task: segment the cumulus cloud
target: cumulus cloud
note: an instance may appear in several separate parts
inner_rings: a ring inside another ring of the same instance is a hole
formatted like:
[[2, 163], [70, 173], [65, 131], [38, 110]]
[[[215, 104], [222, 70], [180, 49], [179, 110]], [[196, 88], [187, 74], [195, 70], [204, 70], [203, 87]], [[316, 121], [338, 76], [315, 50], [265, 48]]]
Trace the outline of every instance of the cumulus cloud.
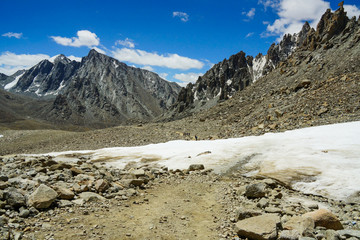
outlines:
[[253, 18], [255, 15], [256, 8], [255, 10], [255, 8], [251, 8], [248, 12], [242, 12], [242, 14], [247, 16], [248, 18], [253, 19]]
[[[11, 75], [15, 73], [15, 72], [19, 70], [28, 69], [39, 63], [41, 61], [45, 59], [51, 60], [56, 58], [57, 56], [50, 57], [49, 55], [43, 54], [17, 54], [10, 52], [3, 52], [0, 56], [0, 72], [5, 74], [7, 75]], [[81, 58], [73, 56], [68, 56], [69, 60], [74, 60], [80, 62]]]
[[42, 60], [50, 58], [50, 56], [43, 54], [20, 54], [18, 55], [14, 53], [10, 52], [5, 52], [0, 55], [0, 72], [1, 72], [7, 75], [10, 75], [21, 69], [28, 69]]
[[315, 26], [322, 16], [326, 9], [330, 8], [330, 3], [323, 0], [304, 0], [300, 1], [294, 0], [281, 0], [277, 5], [276, 1], [259, 1], [261, 4], [272, 7], [273, 6], [278, 9], [277, 12], [279, 18], [272, 23], [267, 26], [267, 32], [262, 36], [278, 36], [282, 37], [285, 33], [296, 33], [300, 31], [305, 21], [309, 21], [312, 26]]
[[268, 7], [276, 9], [274, 8], [277, 8], [279, 6], [279, 2], [281, 1], [277, 0], [259, 0], [258, 3], [259, 4], [264, 6], [265, 11], [266, 11]]
[[179, 69], [186, 70], [194, 68], [197, 69], [201, 69], [204, 65], [204, 63], [198, 60], [186, 57], [180, 56], [177, 54], [169, 54], [161, 55], [156, 53], [152, 53], [141, 50], [135, 49], [123, 48], [121, 49], [116, 49], [112, 52], [112, 56], [120, 61], [124, 61], [135, 64], [143, 65], [164, 67], [172, 69]]
[[187, 13], [183, 12], [173, 12], [173, 17], [179, 17], [181, 21], [186, 22], [189, 20], [189, 15]]
[[360, 15], [360, 9], [355, 6], [357, 5], [344, 5], [344, 8], [347, 13], [347, 16], [350, 18], [354, 17], [354, 16], [358, 18]]
[[24, 33], [19, 33], [10, 32], [2, 34], [3, 37], [13, 38], [12, 37], [19, 39], [22, 38], [23, 34]]
[[50, 37], [57, 43], [64, 46], [68, 46], [77, 47], [86, 46], [90, 48], [97, 46], [100, 44], [100, 40], [95, 33], [93, 33], [87, 30], [81, 30], [77, 32], [77, 37], [67, 38], [68, 37], [52, 36]]
[[125, 47], [132, 48], [136, 47], [135, 46], [134, 41], [131, 39], [127, 38], [124, 40], [119, 40], [115, 42], [115, 46], [117, 45], [121, 45]]
[[150, 66], [142, 66], [144, 67], [140, 67], [143, 69], [154, 72], [154, 69]]
[[185, 87], [188, 83], [192, 82], [191, 83], [197, 82], [195, 81], [199, 78], [198, 77], [203, 75], [203, 73], [179, 73], [181, 74], [176, 74], [175, 73], [174, 78], [182, 82], [178, 85]]

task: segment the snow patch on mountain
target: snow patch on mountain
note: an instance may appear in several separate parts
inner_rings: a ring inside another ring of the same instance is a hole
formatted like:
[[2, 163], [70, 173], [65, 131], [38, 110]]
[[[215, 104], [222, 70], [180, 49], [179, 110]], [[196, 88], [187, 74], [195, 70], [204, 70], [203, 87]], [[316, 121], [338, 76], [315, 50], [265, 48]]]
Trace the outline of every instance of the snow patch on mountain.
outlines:
[[254, 82], [259, 79], [259, 78], [263, 76], [263, 71], [265, 66], [267, 62], [266, 56], [259, 56], [261, 57], [256, 57], [253, 61], [253, 82]]
[[19, 80], [24, 74], [25, 72], [19, 75], [20, 76], [15, 77], [14, 81], [11, 82], [6, 85], [5, 85], [4, 89], [7, 90], [8, 90], [15, 86]]

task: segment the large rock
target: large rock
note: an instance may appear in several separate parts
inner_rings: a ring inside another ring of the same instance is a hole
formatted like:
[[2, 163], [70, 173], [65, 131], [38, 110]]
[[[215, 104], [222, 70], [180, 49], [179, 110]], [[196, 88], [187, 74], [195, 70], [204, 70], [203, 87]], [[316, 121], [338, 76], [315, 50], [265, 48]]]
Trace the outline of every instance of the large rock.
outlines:
[[314, 220], [315, 226], [315, 227], [320, 226], [324, 227], [328, 229], [339, 230], [343, 229], [343, 227], [340, 221], [334, 214], [329, 211], [325, 209], [320, 209], [315, 211], [304, 214], [304, 216], [306, 216], [310, 217]]
[[191, 164], [188, 169], [190, 171], [196, 171], [203, 170], [205, 168], [203, 164]]
[[246, 187], [246, 190], [245, 195], [249, 198], [260, 198], [265, 196], [266, 194], [266, 186], [268, 186], [264, 183], [259, 183], [255, 184], [251, 184]]
[[26, 199], [24, 195], [15, 188], [11, 187], [7, 189], [4, 192], [4, 197], [8, 204], [11, 206], [17, 208], [26, 205]]
[[248, 218], [244, 220], [240, 221], [236, 223], [236, 231], [239, 236], [240, 237], [257, 240], [269, 240], [277, 238], [277, 231], [279, 227], [280, 223], [280, 217], [275, 214], [264, 214], [264, 215]]
[[338, 232], [340, 235], [345, 237], [348, 238], [354, 237], [360, 239], [360, 230], [354, 230], [349, 229], [345, 230], [339, 230]]
[[28, 200], [28, 205], [34, 207], [38, 209], [44, 209], [50, 207], [50, 205], [54, 202], [58, 195], [56, 191], [49, 187], [43, 184], [41, 184], [30, 196]]

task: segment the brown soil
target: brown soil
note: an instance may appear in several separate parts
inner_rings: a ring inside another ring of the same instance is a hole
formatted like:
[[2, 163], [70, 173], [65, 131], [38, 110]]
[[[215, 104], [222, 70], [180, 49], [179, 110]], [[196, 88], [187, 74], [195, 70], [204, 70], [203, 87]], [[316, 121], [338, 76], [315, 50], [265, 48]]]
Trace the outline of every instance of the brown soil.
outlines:
[[38, 239], [217, 239], [221, 236], [220, 227], [221, 222], [219, 221], [224, 215], [222, 203], [219, 199], [220, 193], [223, 189], [223, 183], [207, 177], [207, 176], [193, 178], [180, 180], [182, 178], [170, 179], [156, 183], [153, 187], [144, 191], [134, 198], [124, 201], [113, 200], [108, 204], [104, 204], [100, 207], [95, 205], [89, 208], [75, 207], [72, 213], [67, 212], [57, 213], [47, 217], [44, 211], [43, 219], [48, 219], [48, 224], [43, 224], [39, 227], [30, 227], [24, 239], [31, 239], [32, 236]]

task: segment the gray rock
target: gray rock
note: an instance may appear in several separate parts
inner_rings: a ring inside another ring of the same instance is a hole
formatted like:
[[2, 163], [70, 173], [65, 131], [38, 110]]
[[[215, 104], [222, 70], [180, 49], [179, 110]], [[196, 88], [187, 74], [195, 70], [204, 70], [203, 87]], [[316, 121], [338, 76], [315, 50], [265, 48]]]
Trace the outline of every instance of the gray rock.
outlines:
[[268, 207], [269, 205], [269, 200], [265, 198], [261, 198], [257, 204], [257, 207], [264, 208]]
[[7, 218], [4, 216], [0, 216], [0, 227], [4, 227], [8, 222], [8, 218]]
[[240, 221], [235, 224], [237, 234], [241, 237], [257, 240], [269, 240], [277, 238], [277, 230], [280, 224], [280, 217], [275, 214], [264, 214], [264, 215], [248, 218]]
[[359, 239], [360, 239], [360, 230], [353, 230], [347, 229], [345, 230], [341, 230], [337, 231], [340, 235], [346, 237], [346, 238], [355, 237]]
[[340, 234], [334, 230], [326, 230], [325, 234], [326, 240], [341, 240]]
[[262, 213], [263, 212], [252, 209], [239, 207], [235, 211], [235, 220], [237, 221], [252, 217], [258, 216], [262, 214]]
[[285, 230], [280, 233], [279, 238], [281, 240], [298, 240], [301, 235], [300, 234], [297, 230]]
[[50, 205], [54, 202], [58, 195], [56, 191], [49, 187], [43, 184], [41, 184], [29, 197], [28, 201], [28, 205], [34, 207], [38, 209], [42, 209], [50, 207]]
[[61, 200], [58, 202], [58, 206], [61, 207], [70, 207], [74, 205], [75, 204], [71, 201], [67, 200]]
[[0, 190], [3, 190], [7, 188], [8, 186], [8, 182], [0, 181]]
[[26, 200], [25, 196], [16, 189], [17, 188], [9, 187], [11, 188], [7, 188], [5, 192], [4, 190], [4, 197], [8, 204], [13, 207], [17, 208], [18, 207], [25, 206], [26, 204]]
[[266, 186], [268, 186], [264, 183], [256, 183], [258, 184], [253, 184], [247, 185], [245, 195], [246, 196], [249, 198], [258, 198], [265, 197], [266, 193]]
[[123, 179], [122, 178], [121, 183], [123, 186], [129, 188], [127, 187], [136, 186], [134, 187], [138, 186], [141, 186], [144, 182], [144, 180], [142, 179]]
[[136, 176], [134, 177], [138, 177], [137, 178], [145, 176], [145, 171], [142, 169], [138, 169], [134, 170], [130, 173]]
[[79, 196], [82, 200], [83, 198], [85, 202], [96, 201], [105, 201], [106, 199], [98, 194], [91, 192], [83, 192], [79, 194]]
[[19, 214], [19, 216], [23, 218], [27, 218], [30, 214], [30, 210], [23, 208], [21, 208]]
[[205, 169], [204, 165], [202, 164], [191, 164], [188, 169], [190, 171], [197, 171]]

